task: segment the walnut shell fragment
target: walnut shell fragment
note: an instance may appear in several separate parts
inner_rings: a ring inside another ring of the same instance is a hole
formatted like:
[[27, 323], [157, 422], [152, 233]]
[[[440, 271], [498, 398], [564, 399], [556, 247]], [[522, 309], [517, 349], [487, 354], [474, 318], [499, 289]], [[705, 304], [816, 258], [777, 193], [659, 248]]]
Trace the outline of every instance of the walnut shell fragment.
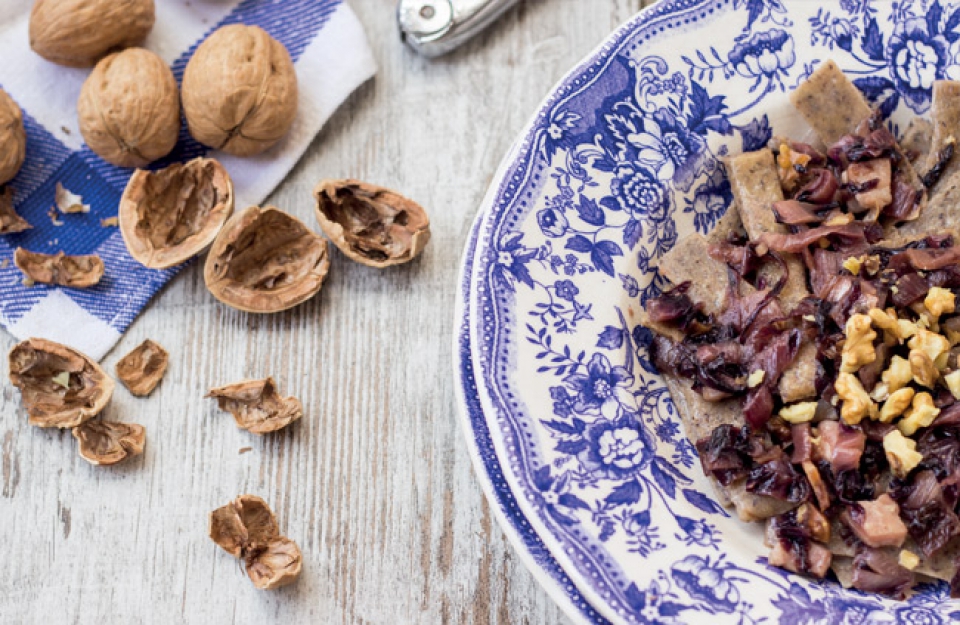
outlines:
[[43, 339], [31, 338], [16, 345], [9, 354], [9, 374], [11, 382], [21, 391], [23, 402], [28, 411], [30, 424], [41, 427], [71, 428], [82, 424], [101, 412], [112, 396], [116, 384], [97, 363], [79, 352], [56, 342]]
[[9, 187], [5, 187], [0, 195], [0, 235], [18, 233], [31, 228], [33, 226], [28, 222], [15, 211], [13, 204], [14, 190]]
[[202, 144], [238, 156], [247, 156], [263, 152], [279, 141], [291, 127], [296, 115], [298, 100], [297, 76], [291, 57], [284, 46], [259, 27], [240, 24], [222, 26], [200, 44], [187, 64], [183, 74], [182, 91], [183, 109], [191, 135]]
[[210, 513], [209, 534], [214, 542], [233, 556], [243, 559], [249, 577], [258, 589], [271, 589], [286, 585], [296, 580], [301, 572], [302, 562], [301, 552], [295, 542], [280, 535], [276, 517], [264, 500], [253, 495], [240, 495], [237, 499]]
[[121, 233], [127, 248], [133, 258], [148, 268], [161, 269], [174, 266], [200, 253], [209, 246], [234, 210], [233, 182], [224, 168], [217, 160], [200, 157], [182, 164], [175, 164], [157, 171], [136, 170], [132, 175], [120, 200], [118, 216]]
[[89, 255], [67, 256], [62, 252], [52, 255], [29, 251], [19, 247], [14, 252], [14, 263], [31, 281], [76, 288], [86, 288], [98, 284], [104, 273], [104, 264], [98, 255]]
[[134, 396], [145, 396], [152, 392], [162, 378], [168, 366], [169, 356], [166, 350], [154, 341], [147, 339], [116, 363], [116, 375]]
[[263, 434], [279, 430], [302, 417], [302, 404], [296, 397], [281, 397], [272, 378], [262, 380], [247, 380], [210, 390], [207, 397], [216, 398], [221, 409], [232, 413], [238, 426], [256, 434]]
[[0, 88], [0, 144], [4, 148], [0, 152], [0, 184], [4, 184], [14, 178], [19, 171], [25, 159], [26, 141], [26, 136], [21, 109], [7, 93]]
[[152, 29], [155, 19], [154, 0], [36, 0], [30, 15], [29, 28], [30, 47], [38, 54], [51, 62], [71, 67], [89, 67], [108, 52], [141, 43]]
[[322, 230], [346, 256], [365, 265], [381, 268], [410, 261], [423, 250], [430, 238], [429, 217], [420, 205], [388, 189], [356, 180], [324, 180], [313, 190], [316, 201], [316, 214]]
[[101, 158], [119, 167], [141, 167], [168, 154], [177, 142], [180, 126], [179, 91], [172, 71], [157, 54], [142, 48], [130, 48], [101, 59], [83, 84], [77, 103], [80, 130], [87, 145]]
[[94, 465], [105, 466], [116, 464], [129, 457], [140, 455], [143, 451], [145, 444], [145, 429], [142, 425], [116, 422], [100, 421], [89, 421], [72, 429], [72, 434], [78, 441], [79, 453], [83, 459]]
[[330, 264], [326, 241], [308, 229], [301, 221], [274, 207], [269, 206], [262, 209], [254, 206], [232, 216], [217, 236], [207, 257], [204, 269], [204, 280], [209, 291], [219, 300], [237, 309], [249, 312], [278, 312], [292, 307], [314, 296], [320, 289], [327, 275]]

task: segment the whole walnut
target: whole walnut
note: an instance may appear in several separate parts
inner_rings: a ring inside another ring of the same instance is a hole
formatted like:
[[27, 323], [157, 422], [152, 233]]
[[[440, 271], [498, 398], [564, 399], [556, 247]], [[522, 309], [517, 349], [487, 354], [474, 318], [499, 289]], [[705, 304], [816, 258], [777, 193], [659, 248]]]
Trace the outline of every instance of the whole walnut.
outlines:
[[285, 47], [259, 27], [234, 24], [219, 28], [198, 47], [185, 68], [182, 85], [183, 107], [190, 133], [198, 142], [234, 155], [247, 156], [263, 152], [279, 141], [291, 127], [296, 114], [298, 95], [297, 79], [293, 63]]
[[16, 176], [22, 165], [25, 157], [26, 138], [21, 109], [6, 92], [0, 89], [0, 144], [3, 148], [0, 152], [0, 185], [4, 184]]
[[83, 84], [77, 104], [80, 130], [88, 146], [97, 154], [109, 162], [122, 167], [141, 167], [169, 153], [176, 143], [180, 129], [179, 100], [176, 81], [170, 69], [156, 54], [142, 48], [130, 48], [106, 57], [99, 62]]
[[29, 25], [30, 47], [42, 57], [57, 64], [73, 67], [88, 67], [109, 52], [140, 44], [147, 36], [153, 27], [155, 19], [154, 0], [36, 0], [31, 13]]

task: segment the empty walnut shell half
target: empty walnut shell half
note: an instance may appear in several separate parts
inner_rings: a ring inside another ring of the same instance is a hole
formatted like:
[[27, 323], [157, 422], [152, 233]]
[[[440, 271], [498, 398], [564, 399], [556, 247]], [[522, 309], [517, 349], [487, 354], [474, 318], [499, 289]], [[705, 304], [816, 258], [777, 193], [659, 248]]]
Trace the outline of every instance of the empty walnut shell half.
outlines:
[[122, 358], [116, 365], [116, 372], [119, 379], [134, 396], [146, 396], [159, 384], [168, 366], [169, 356], [166, 350], [156, 342], [147, 339], [132, 351]]
[[296, 580], [301, 572], [302, 562], [301, 552], [295, 542], [280, 535], [276, 517], [264, 500], [253, 495], [241, 495], [235, 500], [211, 513], [209, 535], [214, 542], [233, 556], [243, 559], [249, 577], [258, 589], [271, 589], [286, 585]]
[[136, 170], [130, 179], [120, 201], [118, 217], [120, 230], [127, 248], [133, 258], [148, 268], [161, 269], [179, 264], [200, 253], [209, 246], [234, 210], [233, 184], [227, 172], [218, 161], [208, 158], [197, 158], [183, 164], [175, 164], [157, 171]]
[[16, 345], [9, 354], [9, 374], [11, 382], [21, 391], [23, 402], [29, 414], [29, 424], [41, 427], [70, 428], [82, 424], [101, 412], [111, 398], [116, 384], [96, 362], [75, 350], [58, 343], [43, 339], [31, 338]]
[[388, 189], [355, 180], [325, 180], [315, 187], [316, 213], [322, 230], [346, 256], [365, 265], [376, 267], [385, 267], [410, 261], [423, 250], [430, 238], [429, 219], [424, 209], [418, 204]]
[[140, 455], [143, 451], [145, 444], [145, 430], [143, 426], [136, 424], [102, 421], [93, 420], [73, 428], [72, 434], [77, 440], [81, 457], [93, 465], [104, 466], [116, 464], [129, 457]]
[[232, 413], [238, 426], [256, 434], [263, 434], [278, 430], [302, 417], [302, 404], [296, 397], [281, 397], [272, 378], [262, 380], [248, 380], [210, 390], [207, 397], [216, 398], [221, 409]]
[[330, 264], [326, 241], [308, 229], [301, 221], [274, 207], [261, 208], [253, 206], [231, 217], [216, 238], [207, 257], [204, 272], [205, 285], [217, 299], [237, 309], [249, 312], [278, 312], [292, 307], [312, 297], [319, 291], [328, 272]]
[[269, 590], [281, 587], [296, 581], [302, 570], [302, 556], [298, 545], [293, 541], [285, 537], [279, 537], [270, 541], [265, 545], [256, 547], [249, 550], [244, 559], [248, 575], [256, 588], [264, 590]]
[[5, 187], [0, 195], [0, 235], [18, 233], [33, 227], [28, 222], [15, 211], [13, 204], [14, 190], [10, 187]]
[[252, 495], [244, 494], [224, 506], [213, 511], [210, 515], [210, 527], [209, 531], [211, 539], [222, 548], [235, 557], [240, 557], [248, 547], [254, 544], [264, 544], [280, 535], [277, 519], [267, 503], [262, 498]]
[[61, 252], [54, 255], [33, 252], [17, 247], [14, 254], [14, 262], [26, 277], [35, 282], [78, 288], [84, 288], [93, 286], [99, 283], [104, 273], [104, 262], [96, 255], [74, 256], [68, 256]]

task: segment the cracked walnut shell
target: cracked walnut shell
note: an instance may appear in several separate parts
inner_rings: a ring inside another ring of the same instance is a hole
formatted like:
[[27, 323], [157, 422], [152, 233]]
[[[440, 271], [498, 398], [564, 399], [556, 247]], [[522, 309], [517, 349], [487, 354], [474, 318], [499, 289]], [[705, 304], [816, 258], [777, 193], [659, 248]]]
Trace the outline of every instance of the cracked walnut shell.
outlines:
[[301, 552], [295, 542], [280, 535], [276, 517], [264, 500], [252, 495], [240, 495], [237, 499], [210, 513], [209, 534], [214, 542], [233, 556], [243, 559], [249, 577], [258, 589], [271, 589], [286, 585], [296, 580], [301, 572], [302, 562]]
[[129, 457], [140, 455], [143, 451], [145, 444], [145, 430], [142, 425], [105, 421], [89, 421], [72, 429], [72, 434], [78, 441], [79, 452], [82, 458], [93, 465], [104, 466], [116, 464]]
[[185, 67], [181, 89], [184, 112], [190, 133], [199, 143], [238, 156], [249, 156], [265, 151], [279, 141], [289, 130], [296, 116], [298, 97], [297, 75], [287, 49], [260, 27], [237, 24], [222, 26], [200, 44]]
[[108, 52], [139, 44], [145, 39], [153, 27], [155, 19], [154, 0], [36, 0], [31, 12], [29, 24], [30, 47], [43, 58], [55, 63], [71, 67], [89, 67]]
[[254, 206], [234, 215], [224, 226], [216, 238], [207, 257], [204, 269], [204, 280], [209, 291], [219, 300], [237, 309], [249, 312], [278, 312], [292, 307], [312, 297], [319, 291], [328, 272], [330, 264], [326, 241], [311, 231], [299, 220], [274, 207], [259, 208]]
[[172, 267], [200, 253], [210, 245], [234, 210], [233, 184], [224, 167], [217, 160], [200, 157], [182, 164], [175, 164], [157, 171], [136, 170], [131, 177], [121, 198], [118, 213], [120, 231], [130, 255], [146, 267], [156, 269]]
[[388, 189], [355, 180], [324, 180], [313, 190], [316, 201], [316, 215], [323, 231], [344, 254], [353, 260], [372, 267], [385, 267], [410, 261], [423, 250], [430, 238], [429, 219], [424, 209], [418, 204]]
[[0, 157], [0, 184], [4, 184], [14, 178], [19, 171], [25, 159], [26, 138], [21, 109], [6, 92], [0, 89], [0, 143], [3, 147]]
[[154, 53], [142, 48], [130, 48], [103, 58], [83, 83], [77, 105], [80, 131], [87, 145], [104, 160], [121, 167], [142, 167], [168, 154], [177, 142], [180, 125], [179, 95], [176, 81], [170, 68]]
[[37, 282], [76, 288], [86, 288], [98, 284], [104, 273], [104, 262], [96, 255], [67, 256], [62, 251], [54, 255], [33, 252], [17, 247], [14, 254], [14, 261], [16, 265], [28, 279]]
[[61, 344], [44, 339], [32, 338], [15, 345], [9, 354], [9, 374], [11, 382], [21, 391], [23, 402], [29, 414], [29, 424], [41, 427], [70, 428], [82, 424], [101, 412], [112, 396], [116, 384], [97, 363], [79, 352]]
[[169, 356], [166, 350], [156, 342], [147, 339], [116, 363], [116, 375], [134, 396], [146, 396], [159, 384], [168, 366]]
[[281, 397], [272, 378], [262, 380], [248, 380], [209, 390], [207, 397], [216, 398], [221, 409], [232, 413], [238, 426], [256, 434], [262, 434], [279, 430], [302, 417], [302, 404], [296, 397]]
[[0, 235], [18, 233], [33, 227], [28, 222], [15, 211], [13, 204], [14, 190], [10, 187], [5, 187], [0, 195]]

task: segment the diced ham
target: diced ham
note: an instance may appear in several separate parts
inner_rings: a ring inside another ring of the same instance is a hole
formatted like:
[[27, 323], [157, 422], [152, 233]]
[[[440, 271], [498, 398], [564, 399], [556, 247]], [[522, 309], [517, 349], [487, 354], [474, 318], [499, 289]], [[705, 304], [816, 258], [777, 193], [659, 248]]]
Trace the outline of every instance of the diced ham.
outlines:
[[809, 422], [791, 425], [791, 435], [793, 446], [793, 450], [790, 461], [794, 464], [799, 464], [810, 460], [812, 451], [811, 430]]
[[886, 493], [879, 496], [876, 500], [859, 502], [847, 508], [842, 514], [843, 521], [852, 530], [859, 540], [870, 547], [876, 548], [885, 547], [901, 547], [907, 534], [907, 527], [900, 518], [898, 505]]
[[891, 203], [893, 199], [892, 190], [892, 172], [890, 158], [878, 158], [860, 162], [851, 163], [846, 171], [847, 182], [856, 189], [855, 198], [860, 205], [869, 210], [879, 210]]
[[851, 469], [857, 469], [864, 449], [866, 438], [862, 430], [858, 428], [845, 425], [835, 421], [824, 421], [819, 424], [819, 442], [815, 447], [817, 457], [830, 463], [832, 468], [835, 473]]

